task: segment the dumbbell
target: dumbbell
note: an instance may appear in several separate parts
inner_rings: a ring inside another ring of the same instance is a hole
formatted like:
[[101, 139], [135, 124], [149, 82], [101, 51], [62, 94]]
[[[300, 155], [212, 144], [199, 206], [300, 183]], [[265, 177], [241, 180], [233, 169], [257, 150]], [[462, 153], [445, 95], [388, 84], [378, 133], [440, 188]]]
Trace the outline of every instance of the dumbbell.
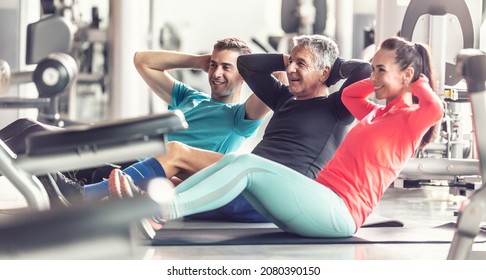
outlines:
[[76, 61], [70, 55], [63, 53], [51, 53], [45, 58], [41, 60], [33, 71], [29, 71], [11, 72], [9, 64], [6, 61], [0, 60], [0, 96], [8, 92], [11, 85], [16, 85], [26, 83], [33, 82], [38, 90], [38, 98], [51, 98], [66, 91], [70, 88], [78, 73], [78, 69]]

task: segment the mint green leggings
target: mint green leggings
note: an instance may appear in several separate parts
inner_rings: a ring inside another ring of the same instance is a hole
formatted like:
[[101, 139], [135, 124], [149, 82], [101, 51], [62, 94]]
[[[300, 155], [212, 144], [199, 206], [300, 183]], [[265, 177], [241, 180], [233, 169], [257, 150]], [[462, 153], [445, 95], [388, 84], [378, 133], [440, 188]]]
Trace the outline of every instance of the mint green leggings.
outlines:
[[345, 237], [353, 235], [356, 230], [356, 225], [350, 213], [342, 199], [327, 187], [289, 168], [274, 162], [252, 154], [232, 154], [227, 155], [218, 162], [200, 171], [176, 187], [176, 195], [169, 205], [170, 220], [218, 208], [230, 202], [241, 193], [255, 209], [284, 231], [308, 237]]

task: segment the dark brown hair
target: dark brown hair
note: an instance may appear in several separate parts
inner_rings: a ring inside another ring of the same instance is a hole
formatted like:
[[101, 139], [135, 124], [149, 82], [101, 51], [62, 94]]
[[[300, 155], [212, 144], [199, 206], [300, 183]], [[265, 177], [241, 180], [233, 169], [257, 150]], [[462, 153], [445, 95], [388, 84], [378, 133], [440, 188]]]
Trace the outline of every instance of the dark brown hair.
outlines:
[[246, 54], [251, 54], [252, 52], [251, 48], [250, 48], [246, 42], [236, 37], [228, 37], [217, 41], [213, 46], [214, 50], [232, 50], [238, 52], [243, 55]]

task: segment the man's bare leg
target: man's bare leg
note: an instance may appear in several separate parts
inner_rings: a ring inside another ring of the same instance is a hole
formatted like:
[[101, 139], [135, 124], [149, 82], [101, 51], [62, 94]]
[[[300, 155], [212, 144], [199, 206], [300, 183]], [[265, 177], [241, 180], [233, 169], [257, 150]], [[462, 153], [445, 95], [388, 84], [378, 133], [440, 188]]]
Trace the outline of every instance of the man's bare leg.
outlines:
[[176, 177], [183, 180], [204, 168], [218, 161], [223, 158], [224, 154], [192, 147], [179, 142], [173, 141], [167, 143], [167, 151], [164, 155], [156, 156], [155, 158], [162, 166], [166, 174], [167, 178], [171, 178]]

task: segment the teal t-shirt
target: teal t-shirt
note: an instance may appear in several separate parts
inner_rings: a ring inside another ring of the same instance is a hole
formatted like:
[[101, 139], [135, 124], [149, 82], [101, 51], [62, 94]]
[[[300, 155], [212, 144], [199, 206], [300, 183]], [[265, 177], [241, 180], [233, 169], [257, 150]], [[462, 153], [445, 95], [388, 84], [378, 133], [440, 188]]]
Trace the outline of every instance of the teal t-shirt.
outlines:
[[208, 95], [198, 91], [181, 82], [176, 81], [173, 88], [172, 97], [172, 104], [169, 108], [169, 110], [179, 109], [183, 112], [189, 127], [185, 130], [171, 132], [168, 136], [168, 141], [178, 141], [194, 147], [222, 153], [228, 153], [237, 150], [246, 139], [255, 134], [262, 120], [251, 120], [245, 119], [245, 108], [243, 103], [227, 103], [221, 102], [211, 99]]

